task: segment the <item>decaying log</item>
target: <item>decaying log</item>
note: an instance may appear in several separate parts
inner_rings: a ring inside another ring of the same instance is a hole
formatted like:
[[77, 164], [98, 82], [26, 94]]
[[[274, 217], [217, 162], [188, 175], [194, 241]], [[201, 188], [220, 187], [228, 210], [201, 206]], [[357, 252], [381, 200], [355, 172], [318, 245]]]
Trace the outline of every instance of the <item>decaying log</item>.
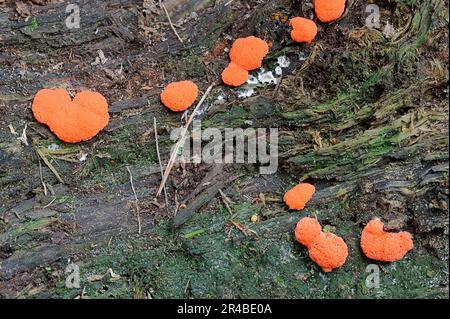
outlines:
[[[275, 128], [279, 129], [280, 165], [278, 178], [286, 183], [267, 190], [255, 188], [249, 196], [259, 197], [258, 191], [271, 193], [282, 201], [282, 194], [293, 183], [306, 180], [316, 184], [318, 191], [310, 205], [321, 213], [321, 219], [333, 225], [341, 220], [360, 226], [376, 215], [392, 222], [391, 229], [409, 227], [420, 243], [439, 258], [448, 259], [448, 89], [448, 57], [439, 55], [440, 42], [448, 41], [440, 23], [441, 1], [422, 0], [407, 6], [414, 15], [397, 23], [403, 27], [392, 41], [357, 24], [364, 20], [359, 10], [354, 21], [345, 22], [342, 27], [323, 25], [318, 45], [302, 46], [288, 42], [288, 28], [275, 24], [272, 14], [290, 7], [291, 1], [254, 1], [256, 9], [244, 17], [219, 1], [201, 0], [165, 1], [175, 23], [189, 21], [187, 26], [176, 26], [185, 44], [179, 42], [165, 23], [165, 15], [145, 16], [141, 1], [125, 0], [99, 1], [73, 1], [81, 7], [81, 29], [70, 29], [64, 24], [67, 17], [65, 2], [34, 6], [29, 19], [17, 18], [12, 4], [0, 10], [0, 281], [12, 280], [15, 276], [55, 262], [63, 263], [93, 243], [104, 244], [114, 238], [136, 235], [138, 224], [130, 203], [133, 199], [125, 167], [130, 164], [140, 202], [150, 207], [143, 207], [142, 228], [144, 236], [152, 232], [155, 214], [173, 217], [174, 207], [159, 208], [153, 197], [160, 182], [160, 170], [154, 153], [153, 118], [158, 118], [162, 159], [167, 160], [173, 141], [169, 139], [170, 128], [181, 127], [180, 114], [171, 114], [159, 104], [159, 94], [164, 83], [189, 75], [196, 79], [202, 89], [207, 77], [216, 77], [229, 61], [225, 48], [230, 46], [229, 35], [236, 37], [252, 34], [273, 39], [272, 51], [265, 61], [268, 68], [274, 65], [278, 54], [287, 54], [293, 60], [274, 96], [272, 87], [258, 88], [258, 96], [243, 100], [237, 98], [236, 91], [220, 86], [211, 95], [206, 112], [202, 116], [203, 128]], [[60, 144], [48, 130], [35, 122], [30, 111], [30, 102], [37, 90], [48, 85], [67, 87], [72, 90], [88, 87], [99, 90], [110, 98], [111, 122], [95, 140], [74, 147]], [[187, 167], [193, 179], [197, 178], [178, 200], [185, 205], [170, 222], [175, 236], [218, 195], [219, 190], [231, 185], [243, 171], [216, 168], [200, 176], [198, 167]], [[278, 212], [268, 212], [266, 220], [250, 226], [261, 238], [291, 234], [296, 220], [308, 212], [290, 213], [283, 208]], [[51, 162], [65, 178], [62, 186], [45, 164], [40, 172], [36, 149], [54, 144], [74, 152], [68, 161], [52, 157]], [[195, 237], [188, 243], [190, 253], [210, 251], [210, 236]], [[162, 40], [153, 45], [144, 37], [156, 20], [164, 26]], [[17, 132], [28, 124], [28, 148], [7, 127], [12, 123]], [[91, 66], [99, 49], [114, 56], [105, 65]], [[236, 230], [231, 237], [233, 243], [256, 239]], [[58, 69], [58, 65], [71, 58], [73, 69]], [[218, 95], [226, 95], [227, 104], [214, 103]], [[76, 157], [84, 152], [89, 155], [84, 163]], [[153, 83], [149, 83], [153, 68], [157, 74]], [[254, 174], [244, 170], [251, 182]], [[174, 172], [172, 179], [185, 178]], [[354, 1], [354, 7], [362, 6], [362, 1]], [[212, 235], [223, 236], [223, 228]], [[42, 68], [41, 61], [50, 62]]]

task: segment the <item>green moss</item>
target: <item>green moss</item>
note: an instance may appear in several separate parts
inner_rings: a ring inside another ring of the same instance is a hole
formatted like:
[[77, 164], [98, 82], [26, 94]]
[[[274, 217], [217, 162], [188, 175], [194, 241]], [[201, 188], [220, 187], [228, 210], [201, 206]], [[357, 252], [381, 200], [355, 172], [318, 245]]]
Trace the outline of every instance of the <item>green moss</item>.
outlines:
[[49, 239], [50, 234], [45, 229], [57, 220], [57, 218], [43, 218], [39, 219], [25, 222], [18, 226], [13, 228], [5, 227], [1, 233], [0, 231], [0, 245], [7, 242], [11, 249], [16, 252], [21, 251], [31, 250], [39, 245], [39, 241]]
[[28, 25], [27, 30], [30, 32], [34, 32], [39, 26], [38, 22], [36, 17], [33, 17], [30, 25]]
[[244, 122], [248, 119], [249, 115], [249, 110], [244, 106], [235, 106], [226, 112], [222, 112], [218, 113], [211, 117], [205, 120], [202, 124], [204, 128], [212, 127], [217, 128], [231, 128], [240, 127], [244, 126]]
[[[151, 239], [131, 239], [113, 243], [96, 251], [92, 259], [81, 266], [82, 279], [93, 274], [105, 274], [110, 267], [122, 278], [114, 282], [106, 279], [101, 282], [83, 283], [90, 298], [143, 298], [149, 294], [154, 298], [360, 298], [439, 297], [445, 297], [445, 292], [440, 288], [446, 285], [447, 276], [440, 270], [448, 269], [448, 265], [417, 248], [402, 261], [390, 264], [376, 263], [365, 258], [360, 251], [358, 237], [361, 229], [351, 222], [339, 221], [335, 226], [335, 232], [346, 240], [350, 251], [348, 260], [343, 267], [330, 273], [324, 273], [309, 259], [306, 249], [295, 242], [292, 233], [283, 233], [278, 236], [264, 235], [246, 238], [241, 242], [231, 241], [229, 235], [236, 235], [240, 231], [227, 225], [230, 218], [249, 228], [248, 217], [262, 208], [243, 202], [231, 207], [236, 214], [232, 216], [225, 210], [211, 210], [202, 214], [196, 214], [193, 219], [180, 230], [174, 231], [165, 222], [157, 227]], [[380, 288], [368, 288], [365, 283], [368, 274], [367, 266], [376, 264], [380, 271]], [[65, 288], [62, 283], [54, 291], [54, 297], [73, 297], [73, 291]], [[200, 228], [208, 229], [192, 238], [185, 238], [185, 234]], [[316, 214], [320, 216], [331, 212], [318, 210]]]

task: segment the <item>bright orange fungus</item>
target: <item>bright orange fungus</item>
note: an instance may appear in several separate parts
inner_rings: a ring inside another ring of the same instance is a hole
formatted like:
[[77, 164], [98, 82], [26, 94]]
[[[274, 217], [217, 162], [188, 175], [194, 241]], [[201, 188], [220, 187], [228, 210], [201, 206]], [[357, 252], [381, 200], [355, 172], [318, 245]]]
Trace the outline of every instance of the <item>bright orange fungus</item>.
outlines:
[[106, 99], [99, 93], [87, 91], [77, 93], [73, 100], [65, 89], [41, 89], [35, 96], [32, 106], [33, 114], [37, 121], [48, 126], [53, 133], [62, 141], [70, 143], [76, 143], [89, 140], [95, 136], [108, 124], [109, 120], [108, 105]]
[[225, 84], [232, 86], [239, 86], [245, 83], [248, 79], [249, 74], [248, 71], [254, 70], [260, 68], [263, 60], [269, 51], [268, 43], [263, 40], [253, 36], [245, 38], [239, 38], [234, 42], [230, 51], [230, 56], [231, 62], [227, 68], [222, 72], [222, 79]]
[[298, 222], [295, 231], [295, 236], [297, 241], [308, 248], [308, 252], [311, 259], [321, 267], [324, 272], [330, 272], [334, 269], [341, 267], [345, 262], [348, 255], [348, 248], [343, 239], [340, 237], [334, 234], [322, 231], [322, 227], [317, 220], [313, 218], [305, 217]]
[[296, 240], [300, 243], [305, 246], [310, 246], [313, 242], [320, 234], [322, 230], [321, 226], [316, 219], [304, 217], [297, 224], [297, 226], [295, 230], [295, 234]]
[[316, 14], [319, 20], [326, 23], [334, 21], [341, 17], [345, 10], [346, 0], [314, 0], [314, 6]]
[[198, 88], [196, 84], [191, 81], [183, 81], [179, 82], [175, 82], [168, 84], [161, 94], [161, 100], [163, 104], [171, 110], [177, 112], [185, 111], [194, 103], [197, 98], [198, 94]]
[[249, 75], [248, 71], [245, 70], [235, 63], [231, 62], [228, 66], [223, 72], [222, 75], [222, 79], [225, 84], [236, 87], [241, 85], [245, 83], [248, 79]]
[[362, 233], [361, 238], [361, 246], [364, 253], [367, 257], [378, 261], [391, 262], [401, 260], [413, 247], [412, 235], [408, 232], [391, 233], [383, 231], [384, 225], [382, 221], [378, 219], [373, 219], [367, 224]]
[[297, 17], [290, 20], [290, 25], [293, 29], [291, 32], [291, 38], [296, 42], [302, 42], [311, 43], [317, 35], [317, 26], [314, 21], [301, 17]]
[[291, 189], [285, 194], [284, 199], [285, 203], [289, 206], [290, 209], [299, 210], [303, 209], [305, 207], [306, 203], [310, 201], [313, 196], [315, 192], [315, 188], [313, 185], [306, 183], [301, 183]]
[[235, 63], [247, 71], [255, 70], [261, 67], [263, 59], [267, 55], [269, 51], [269, 47], [266, 41], [263, 40], [254, 36], [249, 37], [237, 39], [233, 44], [230, 51], [230, 57], [231, 61]]

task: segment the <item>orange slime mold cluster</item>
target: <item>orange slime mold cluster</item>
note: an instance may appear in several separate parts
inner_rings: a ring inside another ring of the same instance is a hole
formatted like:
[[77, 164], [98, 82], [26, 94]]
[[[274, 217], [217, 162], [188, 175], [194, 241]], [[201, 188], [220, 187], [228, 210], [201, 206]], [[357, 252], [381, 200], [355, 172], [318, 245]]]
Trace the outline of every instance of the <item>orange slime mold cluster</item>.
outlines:
[[293, 41], [301, 43], [301, 42], [310, 43], [313, 41], [316, 36], [318, 31], [317, 26], [314, 21], [304, 18], [300, 17], [296, 17], [290, 20], [290, 25], [293, 29], [291, 32], [291, 37]]
[[231, 64], [222, 72], [222, 79], [225, 84], [232, 86], [239, 86], [245, 83], [248, 79], [248, 72], [259, 68], [262, 66], [262, 61], [269, 51], [268, 43], [263, 40], [253, 36], [243, 38], [239, 38], [234, 42], [230, 51], [230, 56]]
[[235, 63], [231, 62], [225, 70], [223, 71], [222, 76], [223, 82], [231, 86], [239, 86], [243, 84], [247, 81], [249, 76], [249, 72], [245, 70]]
[[334, 269], [341, 267], [345, 262], [348, 256], [348, 248], [343, 239], [342, 238], [331, 233], [323, 232], [321, 226], [317, 220], [313, 218], [305, 217], [298, 222], [295, 231], [295, 236], [297, 241], [308, 248], [308, 252], [311, 259], [321, 267], [324, 272], [330, 272]]
[[37, 121], [48, 126], [53, 133], [61, 140], [68, 143], [76, 143], [89, 140], [98, 134], [108, 124], [109, 120], [108, 105], [106, 99], [99, 93], [87, 91], [77, 93], [73, 100], [65, 89], [42, 89], [36, 95], [33, 102], [32, 107], [33, 114]]
[[314, 6], [316, 14], [319, 20], [326, 23], [334, 21], [341, 17], [345, 10], [346, 0], [314, 0]]
[[374, 219], [367, 224], [362, 233], [361, 238], [361, 246], [364, 253], [367, 257], [378, 261], [391, 262], [401, 260], [413, 247], [413, 243], [411, 234], [407, 232], [392, 233], [383, 231], [384, 225], [382, 221], [378, 219]]
[[315, 188], [313, 185], [306, 183], [300, 183], [285, 194], [284, 199], [285, 203], [289, 206], [290, 209], [299, 210], [303, 209], [305, 207], [306, 203], [310, 201], [313, 196], [315, 192]]
[[198, 94], [198, 88], [196, 84], [191, 81], [183, 81], [179, 82], [175, 82], [168, 84], [161, 94], [161, 100], [164, 105], [171, 110], [177, 112], [181, 112], [186, 110], [194, 103], [197, 98]]

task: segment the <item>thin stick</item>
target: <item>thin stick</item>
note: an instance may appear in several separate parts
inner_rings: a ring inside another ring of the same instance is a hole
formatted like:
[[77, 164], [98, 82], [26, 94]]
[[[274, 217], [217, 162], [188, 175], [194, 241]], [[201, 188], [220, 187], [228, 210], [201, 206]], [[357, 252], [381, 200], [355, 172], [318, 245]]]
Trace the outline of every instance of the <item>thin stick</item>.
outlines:
[[232, 210], [229, 204], [232, 204], [232, 202], [220, 188], [219, 191], [219, 192], [221, 196], [223, 202], [227, 210], [230, 214], [230, 215], [234, 215], [233, 214]]
[[40, 149], [36, 149], [36, 150], [38, 154], [47, 166], [52, 172], [58, 180], [60, 183], [64, 184], [64, 182], [62, 178], [57, 171], [46, 157], [42, 150]]
[[[156, 117], [154, 117], [154, 129], [155, 139], [157, 154], [158, 159], [161, 173], [161, 178], [165, 177], [164, 176], [164, 173], [161, 159], [160, 154], [159, 145], [157, 128], [157, 124]], [[165, 197], [165, 202], [167, 207], [169, 206], [168, 199], [167, 190], [165, 184], [163, 189]]]
[[135, 189], [133, 181], [133, 177], [130, 169], [128, 166], [126, 167], [130, 177], [130, 182], [131, 186], [135, 199], [135, 203], [137, 216], [138, 222], [138, 233], [141, 234], [141, 225], [140, 212], [139, 208], [138, 199]]
[[44, 209], [45, 209], [49, 207], [54, 203], [57, 198], [55, 196], [52, 201], [48, 204], [41, 208]]
[[9, 126], [8, 126], [10, 130], [11, 134], [16, 135], [18, 134], [15, 130], [13, 126], [11, 125], [13, 124], [9, 124]]
[[233, 204], [232, 200], [220, 189], [219, 188], [219, 192], [221, 196], [222, 196], [224, 200], [228, 202], [229, 204]]
[[228, 202], [228, 198], [226, 196], [222, 191], [223, 190], [219, 190], [219, 192], [222, 198], [222, 202], [223, 202], [227, 210], [230, 214], [231, 215], [233, 215], [233, 213], [230, 207]]
[[273, 94], [272, 97], [272, 99], [275, 99], [277, 96], [281, 85], [283, 80], [283, 75], [282, 75], [277, 84]]
[[27, 140], [27, 136], [26, 132], [28, 124], [26, 123], [21, 135], [19, 138], [16, 139], [20, 140], [25, 146], [29, 146], [29, 144]]
[[172, 22], [169, 14], [164, 4], [160, 3], [160, 4], [165, 12], [166, 15], [169, 22], [170, 26], [180, 42], [183, 43], [183, 41], [182, 39], [176, 30]]
[[47, 188], [45, 183], [43, 179], [42, 167], [41, 160], [40, 156], [38, 155], [39, 168], [40, 180], [44, 190], [44, 195], [47, 196]]
[[161, 184], [157, 193], [156, 197], [159, 197], [166, 183], [175, 162], [176, 158], [179, 148], [184, 142], [186, 133], [187, 133], [188, 129], [194, 118], [199, 109], [204, 102], [214, 86], [214, 84], [211, 84], [205, 93], [202, 98], [193, 111], [181, 133], [180, 138], [172, 152], [171, 156], [167, 165]]
[[238, 223], [233, 220], [229, 220], [229, 224], [230, 224], [235, 227], [239, 230], [247, 237], [252, 234], [255, 235], [257, 235], [258, 234], [254, 231], [245, 227]]

